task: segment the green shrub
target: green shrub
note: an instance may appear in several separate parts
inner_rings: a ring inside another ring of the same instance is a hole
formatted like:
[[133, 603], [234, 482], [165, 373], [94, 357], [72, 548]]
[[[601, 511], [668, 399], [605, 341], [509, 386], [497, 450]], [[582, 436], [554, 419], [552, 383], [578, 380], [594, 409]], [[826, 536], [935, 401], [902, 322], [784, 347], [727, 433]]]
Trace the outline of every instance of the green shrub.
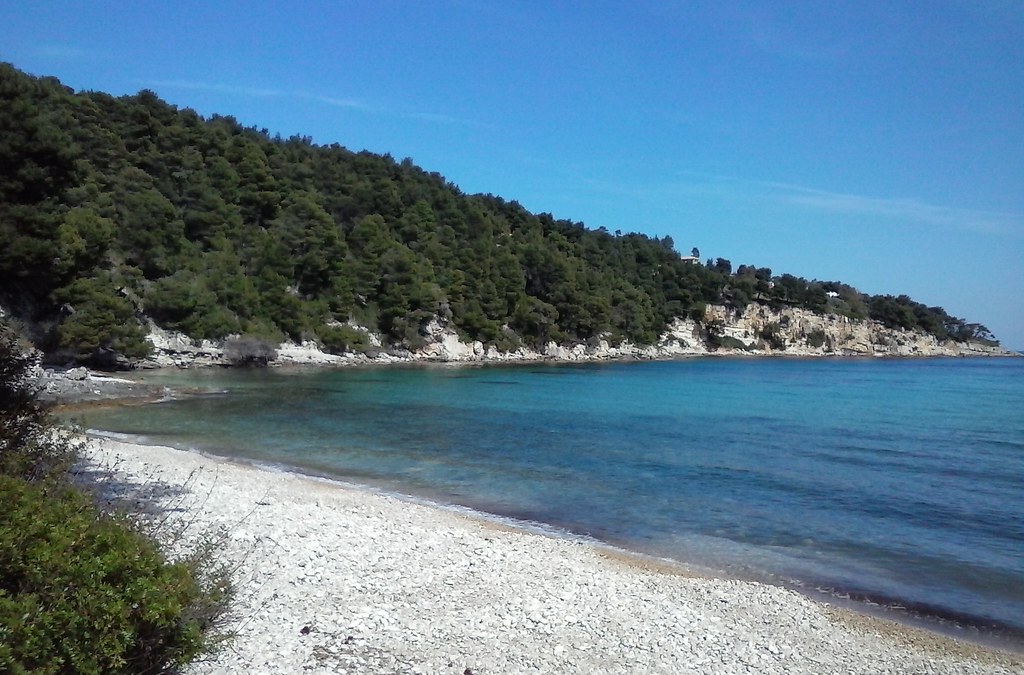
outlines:
[[688, 313], [689, 318], [698, 323], [701, 323], [705, 321], [707, 312], [707, 304], [702, 302], [693, 305], [690, 309]]
[[325, 325], [316, 330], [317, 337], [326, 352], [334, 354], [341, 354], [349, 352], [355, 352], [364, 353], [373, 346], [366, 333], [347, 325]]
[[721, 347], [726, 346], [724, 343], [724, 322], [719, 319], [705, 320], [704, 327], [704, 331], [705, 341], [709, 350], [714, 351]]
[[[784, 350], [786, 346], [785, 340], [780, 334], [780, 327], [778, 323], [771, 322], [765, 325], [759, 332], [759, 337], [773, 349], [777, 351]], [[783, 317], [783, 319], [788, 325], [788, 317]]]
[[40, 480], [63, 475], [74, 461], [76, 445], [66, 432], [55, 425], [45, 405], [38, 400], [33, 372], [38, 360], [36, 356], [24, 353], [13, 331], [0, 323], [0, 474], [20, 477], [29, 480]]
[[750, 351], [750, 346], [737, 338], [731, 336], [725, 335], [720, 337], [720, 347], [730, 349], [738, 349], [746, 351]]
[[208, 632], [220, 614], [219, 607], [228, 595], [226, 583], [215, 589], [201, 587], [188, 563], [168, 563], [155, 544], [125, 522], [100, 514], [87, 496], [71, 488], [44, 489], [14, 477], [0, 477], [0, 578], [0, 671], [15, 673], [157, 673], [186, 663], [210, 648]]
[[36, 395], [33, 356], [24, 353], [12, 332], [0, 323], [0, 673], [163, 673], [212, 650], [220, 635], [232, 589], [226, 569], [214, 563], [212, 544], [203, 544], [174, 564], [167, 561], [154, 541], [128, 519], [100, 511], [92, 497], [72, 485], [69, 470], [76, 456], [78, 438], [57, 424]]
[[806, 339], [809, 346], [815, 348], [820, 348], [826, 343], [826, 335], [823, 329], [815, 329], [808, 334]]
[[239, 321], [225, 306], [218, 304], [218, 297], [193, 271], [181, 270], [173, 275], [159, 279], [150, 286], [145, 295], [145, 309], [161, 326], [184, 332], [191, 337], [199, 339], [217, 339], [239, 331]]
[[145, 338], [145, 331], [138, 321], [132, 303], [120, 294], [112, 277], [108, 273], [94, 278], [79, 279], [56, 292], [68, 312], [56, 327], [55, 336], [58, 347], [71, 353], [78, 362], [86, 363], [106, 360], [109, 353], [119, 354], [129, 358], [141, 358], [151, 354], [151, 345]]
[[251, 319], [243, 322], [241, 334], [245, 336], [259, 338], [273, 345], [279, 344], [289, 337], [270, 321], [263, 319]]
[[[492, 344], [499, 352], [512, 352], [523, 346], [523, 343], [519, 336], [507, 329], [503, 329], [501, 333], [494, 340]], [[594, 344], [592, 346], [596, 347], [600, 340], [596, 335], [593, 339]], [[616, 345], [621, 343], [621, 339]]]

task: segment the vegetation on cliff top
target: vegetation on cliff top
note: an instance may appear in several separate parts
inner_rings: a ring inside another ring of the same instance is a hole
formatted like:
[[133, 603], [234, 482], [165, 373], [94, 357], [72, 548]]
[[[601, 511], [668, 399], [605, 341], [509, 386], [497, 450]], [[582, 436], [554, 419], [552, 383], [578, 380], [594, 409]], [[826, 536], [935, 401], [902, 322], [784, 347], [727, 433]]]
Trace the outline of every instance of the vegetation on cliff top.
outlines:
[[421, 328], [436, 316], [448, 321], [465, 337], [508, 349], [527, 344], [583, 342], [597, 337], [650, 344], [676, 316], [703, 316], [703, 307], [712, 303], [741, 308], [751, 301], [876, 319], [892, 327], [924, 329], [942, 339], [992, 340], [988, 330], [902, 296], [867, 296], [844, 284], [808, 280], [718, 258], [703, 264], [682, 259], [670, 239], [586, 229], [583, 224], [528, 212], [516, 202], [489, 195], [467, 195], [439, 175], [388, 156], [313, 144], [308, 137], [279, 138], [219, 115], [206, 120], [190, 109], [177, 109], [148, 91], [120, 98], [97, 92], [75, 93], [53, 78], [36, 78], [0, 63], [0, 241], [0, 303], [41, 332], [34, 337], [48, 353], [92, 361], [147, 353], [141, 315], [200, 339], [242, 334], [263, 338], [313, 338], [341, 349], [359, 347], [358, 336], [341, 325], [350, 320], [379, 331], [393, 343], [416, 349], [422, 342]]

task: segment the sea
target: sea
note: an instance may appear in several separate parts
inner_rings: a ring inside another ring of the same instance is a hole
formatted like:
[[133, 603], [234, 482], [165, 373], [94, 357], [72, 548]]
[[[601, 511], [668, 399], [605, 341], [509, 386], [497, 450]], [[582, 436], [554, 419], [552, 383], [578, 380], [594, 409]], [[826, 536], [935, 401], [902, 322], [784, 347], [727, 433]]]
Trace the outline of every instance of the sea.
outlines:
[[189, 391], [149, 405], [85, 409], [74, 414], [84, 427], [141, 441], [193, 449], [488, 514], [561, 536], [582, 538], [722, 575], [777, 584], [981, 642], [1024, 647], [1024, 358], [922, 359], [693, 358], [679, 361], [455, 367], [440, 366], [309, 369], [159, 371], [145, 374], [146, 381]]

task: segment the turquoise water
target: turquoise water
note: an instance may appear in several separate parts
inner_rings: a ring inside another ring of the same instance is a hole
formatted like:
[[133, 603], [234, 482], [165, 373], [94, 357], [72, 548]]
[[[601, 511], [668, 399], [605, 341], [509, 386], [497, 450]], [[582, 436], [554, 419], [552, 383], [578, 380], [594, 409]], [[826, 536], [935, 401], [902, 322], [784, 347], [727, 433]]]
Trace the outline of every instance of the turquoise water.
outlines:
[[696, 359], [674, 362], [462, 368], [387, 368], [332, 371], [216, 371], [148, 375], [148, 380], [223, 390], [140, 407], [79, 412], [86, 426], [317, 473], [544, 524], [632, 549], [739, 575], [886, 604], [1023, 644], [1024, 628], [1024, 359], [892, 360]]

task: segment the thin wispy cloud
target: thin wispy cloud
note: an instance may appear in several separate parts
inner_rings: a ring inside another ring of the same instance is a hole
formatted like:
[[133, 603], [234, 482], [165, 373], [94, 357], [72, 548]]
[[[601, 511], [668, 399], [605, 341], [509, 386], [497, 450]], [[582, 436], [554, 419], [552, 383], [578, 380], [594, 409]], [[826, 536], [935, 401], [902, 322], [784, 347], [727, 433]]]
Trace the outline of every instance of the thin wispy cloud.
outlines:
[[909, 224], [919, 224], [948, 227], [964, 230], [1001, 235], [1020, 234], [1024, 229], [1024, 214], [959, 208], [933, 204], [910, 198], [883, 198], [827, 191], [805, 186], [779, 182], [755, 180], [695, 172], [683, 172], [687, 176], [698, 179], [699, 183], [709, 183], [720, 192], [740, 197], [768, 199], [775, 202], [824, 212], [877, 217]]
[[490, 127], [490, 125], [477, 121], [440, 113], [426, 112], [410, 112], [398, 109], [372, 105], [358, 100], [313, 94], [302, 93], [295, 96], [331, 106], [361, 111], [370, 114], [385, 117], [392, 117], [430, 122], [438, 124], [480, 127]]
[[370, 108], [365, 104], [357, 100], [340, 98], [328, 96], [309, 94], [297, 94], [298, 97], [303, 98], [325, 104], [334, 107], [363, 110], [367, 110]]
[[285, 96], [286, 92], [277, 89], [228, 84], [206, 82], [186, 80], [149, 80], [139, 83], [158, 88], [217, 92], [240, 96], [265, 98]]
[[484, 127], [489, 125], [475, 121], [445, 114], [426, 112], [410, 112], [379, 106], [374, 106], [360, 100], [305, 93], [296, 93], [294, 96], [334, 107], [361, 111], [371, 114], [387, 117], [394, 117], [418, 120], [440, 124]]
[[876, 216], [905, 221], [958, 228], [993, 234], [1008, 234], [1015, 230], [1019, 230], [1024, 222], [1024, 215], [964, 209], [931, 204], [912, 199], [885, 199], [854, 195], [813, 191], [805, 191], [788, 198], [792, 203], [802, 206], [835, 212]]
[[93, 56], [93, 52], [73, 45], [52, 43], [41, 43], [32, 48], [36, 56], [48, 59], [57, 60], [75, 61], [84, 59]]
[[468, 126], [480, 128], [494, 128], [493, 125], [478, 121], [444, 114], [419, 112], [417, 113], [398, 113], [403, 117], [441, 124], [464, 126]]
[[306, 92], [232, 84], [176, 79], [178, 80], [156, 80], [136, 81], [143, 86], [164, 89], [203, 91], [255, 98], [282, 98], [301, 99], [327, 106], [363, 112], [372, 115], [423, 121], [438, 124], [464, 126], [482, 128], [493, 128], [493, 126], [482, 122], [441, 113], [425, 112], [411, 112], [389, 107], [374, 105], [356, 99]]
[[841, 35], [828, 33], [822, 29], [819, 34], [812, 34], [781, 14], [767, 7], [744, 7], [743, 4], [722, 9], [723, 15], [727, 17], [732, 30], [737, 32], [740, 37], [760, 51], [773, 56], [809, 62], [831, 62], [846, 58], [850, 52], [850, 46], [844, 43]]

